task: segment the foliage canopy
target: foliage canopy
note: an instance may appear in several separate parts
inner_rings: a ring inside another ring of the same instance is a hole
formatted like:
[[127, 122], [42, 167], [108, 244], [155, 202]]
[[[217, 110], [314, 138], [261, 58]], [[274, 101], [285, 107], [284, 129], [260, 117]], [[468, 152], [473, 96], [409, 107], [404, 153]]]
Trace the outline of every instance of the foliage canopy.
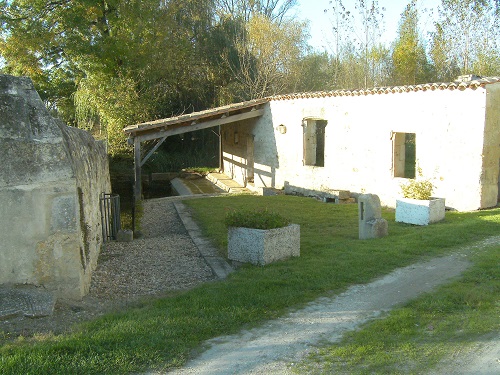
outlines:
[[327, 11], [332, 20], [332, 41], [325, 52], [315, 51], [307, 45], [308, 24], [296, 21], [291, 13], [298, 0], [160, 0], [52, 0], [0, 0], [0, 68], [3, 73], [30, 76], [48, 107], [68, 124], [91, 130], [95, 136], [108, 139], [110, 154], [129, 153], [122, 130], [123, 126], [269, 95], [298, 91], [353, 89], [373, 86], [414, 84], [425, 82], [454, 80], [459, 74], [500, 75], [500, 8], [497, 0], [442, 0], [433, 32], [427, 37], [423, 36], [419, 27], [422, 18], [427, 15], [416, 0], [410, 0], [402, 15], [397, 36], [392, 44], [383, 43], [380, 37], [384, 29], [384, 8], [375, 0], [331, 1]]

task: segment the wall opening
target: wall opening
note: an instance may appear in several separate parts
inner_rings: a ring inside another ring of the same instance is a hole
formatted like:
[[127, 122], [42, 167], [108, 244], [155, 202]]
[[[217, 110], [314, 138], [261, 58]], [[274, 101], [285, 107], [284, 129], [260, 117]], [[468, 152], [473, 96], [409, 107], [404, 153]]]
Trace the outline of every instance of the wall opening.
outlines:
[[326, 120], [305, 119], [302, 124], [303, 128], [303, 165], [324, 167], [325, 143], [325, 128], [327, 124]]
[[416, 174], [416, 137], [415, 133], [409, 133], [395, 132], [392, 134], [393, 146], [393, 167], [394, 177], [408, 178], [410, 179], [415, 178]]

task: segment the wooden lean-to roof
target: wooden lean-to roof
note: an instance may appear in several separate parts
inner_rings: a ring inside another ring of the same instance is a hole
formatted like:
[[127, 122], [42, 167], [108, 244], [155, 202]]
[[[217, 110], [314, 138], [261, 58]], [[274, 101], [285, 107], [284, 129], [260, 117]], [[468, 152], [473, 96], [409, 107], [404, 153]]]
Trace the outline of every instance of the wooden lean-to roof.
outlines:
[[261, 106], [270, 100], [266, 98], [262, 98], [201, 111], [143, 123], [124, 127], [124, 132], [132, 138], [138, 138], [142, 141], [146, 141], [173, 135], [185, 133], [244, 120], [261, 116], [264, 112]]

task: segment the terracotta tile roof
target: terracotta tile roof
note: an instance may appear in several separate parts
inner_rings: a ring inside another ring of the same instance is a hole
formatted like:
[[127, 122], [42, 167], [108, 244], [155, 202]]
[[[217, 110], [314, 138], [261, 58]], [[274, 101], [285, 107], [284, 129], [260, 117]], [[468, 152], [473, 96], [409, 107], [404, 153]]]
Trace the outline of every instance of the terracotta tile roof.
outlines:
[[386, 87], [380, 87], [367, 89], [349, 90], [340, 90], [302, 93], [296, 93], [284, 95], [276, 95], [268, 98], [270, 100], [285, 100], [311, 98], [336, 97], [345, 96], [357, 96], [396, 93], [443, 90], [459, 90], [474, 89], [495, 83], [500, 83], [500, 77], [483, 77], [462, 82], [458, 81], [446, 83], [432, 83], [413, 85]]

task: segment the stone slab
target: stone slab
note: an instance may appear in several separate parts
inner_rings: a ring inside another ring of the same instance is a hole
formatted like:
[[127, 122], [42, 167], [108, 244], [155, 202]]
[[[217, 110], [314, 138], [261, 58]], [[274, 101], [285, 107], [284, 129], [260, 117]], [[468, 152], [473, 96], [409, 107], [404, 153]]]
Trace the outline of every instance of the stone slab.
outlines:
[[172, 189], [179, 195], [182, 196], [189, 195], [193, 195], [193, 194], [189, 188], [184, 184], [180, 178], [174, 178], [171, 182]]
[[251, 193], [249, 189], [242, 186], [238, 184], [238, 183], [222, 173], [210, 173], [206, 176], [206, 180], [207, 179], [220, 188], [225, 191], [232, 194]]
[[56, 299], [52, 293], [41, 287], [37, 287], [33, 285], [13, 285], [5, 284], [0, 286], [0, 319], [4, 320], [10, 317], [22, 315], [27, 317], [34, 318], [48, 316], [52, 315]]
[[168, 172], [164, 173], [151, 173], [151, 181], [169, 181], [177, 177], [178, 177], [179, 173], [173, 172]]

